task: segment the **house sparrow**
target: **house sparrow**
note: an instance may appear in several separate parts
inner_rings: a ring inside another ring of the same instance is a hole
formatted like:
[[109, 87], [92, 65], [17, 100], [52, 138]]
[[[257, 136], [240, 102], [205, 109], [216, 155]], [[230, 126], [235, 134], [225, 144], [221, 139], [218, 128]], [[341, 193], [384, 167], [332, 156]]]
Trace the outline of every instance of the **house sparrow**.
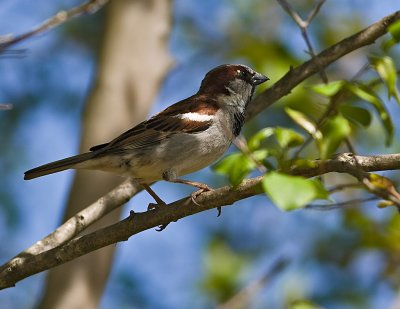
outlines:
[[69, 169], [91, 169], [114, 173], [126, 177], [133, 177], [153, 197], [157, 204], [149, 204], [153, 207], [165, 204], [162, 200], [149, 186], [152, 182], [163, 179], [170, 182], [187, 184], [199, 188], [192, 195], [192, 201], [202, 192], [212, 190], [207, 184], [180, 179], [181, 175], [192, 173], [209, 165], [221, 157], [228, 148], [235, 137], [239, 134], [245, 119], [245, 110], [252, 97], [256, 86], [269, 80], [266, 76], [256, 72], [247, 66], [227, 64], [218, 66], [206, 74], [197, 93], [190, 97], [174, 104], [151, 118], [137, 125], [114, 139], [110, 142], [92, 147], [89, 152], [78, 155], [43, 165], [25, 172], [24, 179], [27, 180]]

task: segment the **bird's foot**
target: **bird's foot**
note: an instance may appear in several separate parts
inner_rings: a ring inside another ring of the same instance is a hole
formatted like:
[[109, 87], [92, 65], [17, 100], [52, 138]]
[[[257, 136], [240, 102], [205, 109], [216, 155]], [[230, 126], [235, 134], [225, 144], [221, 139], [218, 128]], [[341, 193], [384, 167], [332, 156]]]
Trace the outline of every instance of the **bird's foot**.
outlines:
[[[197, 197], [204, 192], [210, 191], [214, 191], [214, 189], [205, 184], [204, 183], [204, 187], [200, 188], [200, 190], [196, 191], [191, 194], [191, 199], [193, 203], [199, 206], [201, 205], [196, 201], [196, 199]], [[220, 205], [218, 208], [217, 206], [217, 212], [218, 210], [217, 217], [219, 217], [221, 215], [222, 209]]]
[[191, 199], [193, 203], [199, 206], [201, 205], [196, 201], [196, 198], [204, 192], [210, 191], [214, 191], [214, 189], [210, 187], [206, 184], [202, 184], [196, 187], [200, 188], [199, 189], [191, 194]]

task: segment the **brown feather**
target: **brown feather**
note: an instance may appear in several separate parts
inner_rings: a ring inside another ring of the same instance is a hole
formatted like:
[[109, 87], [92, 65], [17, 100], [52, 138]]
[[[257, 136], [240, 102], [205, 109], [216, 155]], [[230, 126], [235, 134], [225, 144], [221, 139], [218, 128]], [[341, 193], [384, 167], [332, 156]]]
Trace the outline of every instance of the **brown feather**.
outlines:
[[206, 121], [195, 121], [187, 119], [181, 119], [179, 116], [186, 113], [197, 113], [203, 115], [213, 115], [218, 111], [219, 105], [215, 100], [208, 100], [205, 95], [198, 94], [174, 104], [148, 120], [141, 123], [129, 130], [125, 132], [110, 142], [105, 144], [94, 146], [89, 150], [97, 152], [97, 156], [101, 156], [105, 154], [124, 152], [125, 150], [142, 148], [157, 144], [169, 136], [178, 133], [196, 133], [206, 130], [212, 124], [212, 120]]
[[94, 154], [89, 152], [60, 160], [43, 165], [27, 171], [24, 174], [24, 179], [27, 180], [58, 172], [72, 168], [77, 164], [88, 160], [93, 158]]

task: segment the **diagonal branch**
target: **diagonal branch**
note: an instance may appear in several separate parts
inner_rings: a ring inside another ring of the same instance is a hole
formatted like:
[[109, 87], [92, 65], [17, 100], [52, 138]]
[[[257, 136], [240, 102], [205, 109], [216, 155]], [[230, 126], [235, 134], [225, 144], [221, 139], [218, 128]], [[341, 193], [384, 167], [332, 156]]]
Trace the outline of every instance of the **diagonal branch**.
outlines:
[[73, 18], [81, 15], [87, 13], [94, 13], [106, 4], [109, 0], [90, 0], [86, 2], [69, 10], [65, 11], [61, 11], [56, 14], [31, 30], [25, 33], [15, 36], [0, 36], [0, 53], [4, 52], [8, 48], [22, 41], [49, 30]]
[[[382, 176], [369, 174], [368, 171], [374, 171], [367, 168], [371, 165], [373, 166], [376, 162], [389, 159], [388, 161], [391, 161], [390, 157], [398, 159], [396, 155], [383, 155], [367, 157], [356, 155], [352, 153], [343, 153], [335, 156], [335, 158], [331, 160], [343, 162], [342, 169], [334, 171], [349, 174], [358, 179], [364, 186], [367, 190], [375, 195], [380, 197], [385, 200], [388, 200], [400, 210], [400, 193], [398, 193], [390, 179]], [[303, 172], [307, 171], [300, 169], [294, 169], [292, 172], [299, 175], [305, 176]], [[319, 170], [319, 169], [324, 167], [319, 164], [307, 172]], [[394, 166], [398, 166], [396, 162], [393, 162]], [[320, 161], [322, 165], [326, 161]], [[359, 160], [363, 160], [365, 162], [360, 162]], [[309, 177], [315, 176], [311, 174]], [[400, 162], [398, 162], [399, 166]]]
[[[198, 205], [194, 204], [189, 196], [187, 197], [155, 210], [138, 213], [131, 212], [129, 217], [117, 223], [81, 237], [75, 238], [60, 246], [36, 255], [30, 254], [18, 259], [13, 259], [0, 267], [0, 289], [14, 286], [20, 280], [37, 273], [62, 264], [93, 251], [115, 243], [128, 240], [132, 236], [145, 230], [214, 208], [231, 205], [240, 200], [262, 193], [261, 184], [262, 176], [254, 178], [245, 180], [235, 188], [226, 186], [210, 192], [205, 192], [197, 198]], [[292, 168], [291, 174], [312, 177], [332, 172], [346, 173], [358, 178], [360, 174], [369, 172], [400, 169], [400, 154], [369, 156], [354, 156], [347, 153], [337, 155], [334, 159], [326, 160], [317, 160], [311, 161], [311, 168]]]
[[[316, 124], [316, 130], [319, 130], [326, 123], [330, 116], [336, 112], [338, 107], [343, 100], [349, 92], [344, 86], [336, 94], [331, 97], [328, 105], [321, 117], [318, 120]], [[365, 73], [366, 73], [369, 68], [369, 63], [365, 63], [361, 68], [349, 81], [349, 83], [354, 83]], [[298, 158], [300, 154], [305, 148], [314, 138], [311, 134], [305, 141], [296, 151], [293, 156], [294, 160]], [[376, 80], [369, 84], [369, 87], [372, 87]], [[350, 140], [346, 139], [348, 142]]]
[[326, 1], [327, 0], [320, 0], [316, 5], [314, 8], [307, 17], [306, 19], [306, 23], [308, 24], [312, 23], [311, 22], [314, 18], [319, 12], [321, 8]]
[[249, 120], [284, 96], [289, 94], [296, 86], [309, 77], [319, 72], [322, 67], [326, 67], [343, 56], [355, 50], [373, 43], [380, 37], [387, 33], [389, 26], [400, 19], [400, 11], [387, 16], [361, 31], [353, 35], [346, 38], [316, 55], [315, 57], [295, 68], [291, 69], [278, 81], [274, 85], [263, 92], [254, 99], [249, 107], [247, 116]]
[[282, 257], [275, 261], [271, 267], [266, 271], [258, 278], [240, 290], [230, 298], [226, 301], [217, 307], [217, 309], [236, 309], [245, 308], [249, 307], [250, 302], [254, 299], [257, 294], [279, 273], [283, 271], [289, 263], [289, 258]]
[[25, 256], [34, 255], [54, 248], [66, 242], [75, 237], [89, 226], [109, 213], [127, 202], [136, 194], [142, 190], [134, 180], [128, 179], [127, 180], [100, 198], [95, 202], [73, 216], [51, 233], [41, 240], [36, 243], [13, 258], [14, 261]]
[[[283, 8], [292, 18], [299, 27], [304, 40], [306, 44], [308, 49], [308, 53], [310, 54], [312, 58], [315, 58], [315, 51], [311, 43], [311, 41], [308, 35], [308, 28], [312, 20], [318, 13], [322, 6], [326, 0], [320, 0], [308, 16], [306, 20], [302, 19], [300, 16], [292, 7], [286, 0], [277, 0], [278, 2]], [[319, 73], [324, 83], [328, 83], [328, 78], [322, 66]]]
[[373, 201], [377, 201], [379, 198], [375, 196], [371, 196], [373, 197], [362, 198], [358, 198], [332, 204], [311, 204], [306, 206], [305, 209], [311, 210], [324, 211], [329, 211], [339, 209], [351, 208], [367, 202]]
[[12, 104], [8, 103], [0, 103], [0, 110], [9, 110], [13, 108]]

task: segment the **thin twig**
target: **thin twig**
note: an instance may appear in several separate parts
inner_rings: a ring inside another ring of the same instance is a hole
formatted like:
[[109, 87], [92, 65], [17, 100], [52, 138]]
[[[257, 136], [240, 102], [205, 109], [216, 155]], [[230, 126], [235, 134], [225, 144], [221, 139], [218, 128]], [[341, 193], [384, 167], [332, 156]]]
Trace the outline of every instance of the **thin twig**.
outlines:
[[306, 19], [306, 23], [308, 24], [312, 23], [311, 22], [314, 18], [319, 12], [321, 8], [326, 1], [327, 0], [320, 0], [315, 6]]
[[0, 36], [0, 53], [5, 52], [7, 48], [31, 37], [49, 30], [73, 18], [81, 15], [87, 13], [91, 14], [95, 12], [105, 5], [109, 0], [90, 0], [86, 2], [69, 10], [65, 11], [60, 11], [55, 15], [42, 23], [31, 30], [25, 33], [16, 36], [12, 36], [8, 35]]
[[28, 50], [26, 49], [9, 49], [7, 50], [3, 50], [0, 54], [0, 59], [12, 59], [19, 58], [17, 59], [23, 58], [28, 54]]
[[259, 293], [261, 289], [265, 287], [267, 283], [287, 266], [289, 262], [289, 260], [285, 258], [279, 258], [268, 270], [257, 279], [246, 286], [222, 304], [217, 307], [219, 309], [233, 309], [248, 308], [251, 300]]
[[358, 206], [361, 204], [366, 202], [379, 200], [379, 198], [375, 196], [371, 196], [373, 197], [366, 198], [362, 198], [354, 199], [342, 202], [340, 202], [332, 204], [311, 204], [306, 206], [305, 209], [311, 210], [326, 211], [334, 210], [352, 207]]
[[[302, 19], [301, 17], [292, 7], [286, 0], [277, 0], [278, 2], [283, 8], [292, 18], [301, 30], [301, 33], [306, 44], [308, 49], [308, 53], [310, 54], [312, 58], [315, 58], [316, 54], [312, 45], [310, 39], [308, 35], [308, 28], [312, 20], [320, 10], [325, 1], [326, 0], [319, 1], [312, 11], [311, 11], [306, 20]], [[322, 66], [320, 68], [320, 76], [324, 83], [328, 83], [327, 75]]]
[[341, 184], [333, 187], [329, 189], [328, 190], [328, 191], [330, 194], [347, 189], [358, 189], [362, 188], [362, 185], [359, 183], [344, 183], [346, 184]]
[[2, 103], [4, 104], [0, 104], [0, 110], [9, 110], [13, 108], [13, 105], [9, 103]]
[[300, 28], [303, 28], [308, 26], [306, 23], [300, 16], [292, 7], [286, 0], [277, 0], [277, 1], [282, 7], [285, 11], [295, 22]]
[[[318, 120], [316, 124], [316, 130], [320, 130], [332, 114], [335, 113], [339, 104], [344, 98], [347, 95], [348, 91], [346, 88], [342, 88], [334, 95], [330, 99], [330, 101], [324, 113]], [[367, 72], [368, 68], [370, 67], [369, 63], [365, 63], [349, 81], [349, 83], [355, 83], [363, 74]], [[307, 138], [304, 142], [296, 151], [293, 156], [293, 160], [296, 160], [308, 144], [313, 140], [313, 137], [310, 133]], [[369, 84], [369, 88], [376, 83], [376, 79]], [[354, 152], [351, 149], [350, 152]]]
[[[336, 155], [331, 159], [343, 163], [342, 167], [338, 170], [335, 171], [345, 173], [353, 176], [361, 182], [369, 192], [384, 199], [392, 202], [400, 211], [400, 196], [390, 179], [381, 176], [368, 174], [369, 170], [365, 170], [365, 161], [366, 157], [355, 155], [352, 153], [342, 153]], [[304, 176], [304, 172], [309, 171], [307, 172], [317, 169], [324, 169], [324, 163], [322, 165], [318, 164], [312, 168], [296, 168], [292, 169], [292, 173]], [[371, 156], [380, 160], [378, 156]], [[330, 162], [325, 160], [321, 160], [320, 162]], [[313, 164], [317, 163], [314, 160]]]
[[[346, 136], [345, 141], [346, 146], [348, 149], [348, 151], [354, 154], [357, 154], [357, 152], [355, 148], [355, 147], [348, 136], [347, 138]], [[357, 164], [359, 163], [357, 162], [356, 162]]]
[[387, 33], [388, 27], [400, 19], [400, 10], [385, 17], [355, 34], [348, 37], [324, 50], [313, 58], [294, 68], [292, 66], [285, 75], [274, 84], [259, 95], [251, 102], [247, 111], [246, 120], [251, 119], [283, 97], [287, 95], [299, 84], [309, 77], [319, 72], [321, 66], [326, 67], [345, 55], [355, 50], [373, 43], [382, 36]]
[[248, 147], [247, 142], [244, 136], [243, 135], [239, 135], [233, 142], [236, 147], [252, 161], [256, 166], [256, 167], [261, 174], [265, 174], [267, 172], [267, 168], [256, 158], [255, 157]]

